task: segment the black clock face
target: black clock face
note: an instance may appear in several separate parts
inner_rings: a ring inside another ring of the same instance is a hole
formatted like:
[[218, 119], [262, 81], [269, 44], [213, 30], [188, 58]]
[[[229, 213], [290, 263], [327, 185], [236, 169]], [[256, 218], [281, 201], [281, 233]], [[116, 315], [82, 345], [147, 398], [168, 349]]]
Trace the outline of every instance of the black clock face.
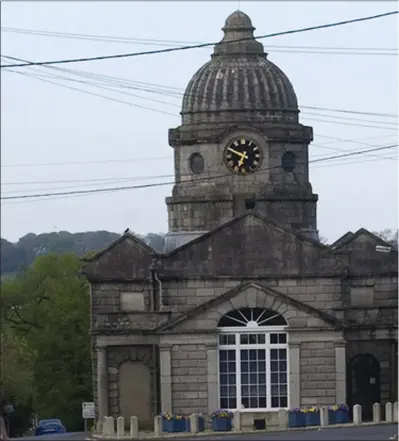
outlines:
[[245, 137], [241, 137], [235, 139], [228, 144], [224, 151], [224, 162], [229, 170], [235, 173], [244, 175], [255, 171], [260, 167], [262, 159], [262, 151], [255, 141]]

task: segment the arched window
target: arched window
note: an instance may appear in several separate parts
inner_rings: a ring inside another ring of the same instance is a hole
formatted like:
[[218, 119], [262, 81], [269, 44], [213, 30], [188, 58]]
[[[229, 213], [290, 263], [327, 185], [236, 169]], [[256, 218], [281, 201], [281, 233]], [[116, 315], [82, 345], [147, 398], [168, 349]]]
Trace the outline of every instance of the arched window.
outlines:
[[218, 353], [219, 357], [219, 389], [220, 407], [233, 410], [256, 409], [276, 409], [288, 407], [289, 386], [288, 375], [288, 340], [286, 331], [287, 321], [278, 313], [260, 308], [243, 308], [228, 313], [221, 318], [218, 325], [219, 337]]

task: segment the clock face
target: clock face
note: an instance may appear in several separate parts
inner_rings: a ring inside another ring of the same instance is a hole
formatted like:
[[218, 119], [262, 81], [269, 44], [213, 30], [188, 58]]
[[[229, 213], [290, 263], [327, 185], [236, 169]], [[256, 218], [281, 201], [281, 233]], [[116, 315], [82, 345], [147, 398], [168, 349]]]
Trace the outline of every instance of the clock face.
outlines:
[[245, 137], [239, 137], [230, 142], [224, 150], [224, 162], [229, 170], [235, 173], [244, 175], [255, 171], [260, 167], [262, 159], [262, 151], [255, 141]]

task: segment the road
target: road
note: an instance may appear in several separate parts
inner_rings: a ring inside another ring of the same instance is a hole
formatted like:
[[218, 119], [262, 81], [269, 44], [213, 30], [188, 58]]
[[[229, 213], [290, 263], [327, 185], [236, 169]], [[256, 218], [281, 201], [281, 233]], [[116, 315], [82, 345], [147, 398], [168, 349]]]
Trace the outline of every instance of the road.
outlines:
[[[174, 438], [181, 441], [190, 441], [194, 440], [213, 441], [223, 440], [230, 441], [243, 441], [247, 440], [254, 441], [267, 441], [271, 440], [284, 441], [331, 441], [335, 440], [346, 441], [360, 440], [383, 441], [388, 441], [390, 437], [398, 433], [398, 425], [395, 424], [391, 425], [369, 426], [358, 427], [336, 428], [331, 428], [319, 430], [309, 430], [282, 432], [252, 434], [230, 435], [221, 435], [198, 437]], [[63, 440], [74, 441], [85, 441], [93, 439], [90, 433], [79, 432], [81, 433], [73, 433], [54, 435], [48, 435], [37, 437], [31, 437], [15, 438], [15, 440], [22, 441], [59, 441]]]

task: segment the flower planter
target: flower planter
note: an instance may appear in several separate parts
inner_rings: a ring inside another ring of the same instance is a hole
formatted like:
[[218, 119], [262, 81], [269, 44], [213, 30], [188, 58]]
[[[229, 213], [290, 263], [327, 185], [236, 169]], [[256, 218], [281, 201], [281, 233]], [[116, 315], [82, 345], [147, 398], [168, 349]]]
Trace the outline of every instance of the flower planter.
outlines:
[[306, 412], [305, 415], [306, 426], [316, 426], [320, 425], [320, 413], [318, 412]]
[[307, 424], [306, 423], [305, 413], [300, 411], [290, 411], [288, 415], [288, 423], [289, 427], [303, 427]]
[[328, 413], [329, 426], [330, 425], [332, 425], [337, 424], [336, 419], [336, 415], [337, 411], [331, 410], [329, 408]]
[[336, 411], [335, 412], [335, 420], [336, 424], [345, 424], [349, 422], [349, 410], [338, 410]]
[[[203, 416], [199, 416], [198, 419], [198, 431], [200, 432], [204, 432], [205, 428], [205, 420]], [[185, 419], [185, 432], [191, 432], [191, 423], [190, 418], [186, 418], [188, 419]]]
[[213, 417], [212, 420], [212, 430], [218, 432], [226, 432], [231, 430], [232, 428], [232, 422], [231, 418], [227, 418]]
[[162, 419], [162, 424], [163, 432], [167, 433], [184, 432], [186, 428], [185, 421], [185, 419]]

